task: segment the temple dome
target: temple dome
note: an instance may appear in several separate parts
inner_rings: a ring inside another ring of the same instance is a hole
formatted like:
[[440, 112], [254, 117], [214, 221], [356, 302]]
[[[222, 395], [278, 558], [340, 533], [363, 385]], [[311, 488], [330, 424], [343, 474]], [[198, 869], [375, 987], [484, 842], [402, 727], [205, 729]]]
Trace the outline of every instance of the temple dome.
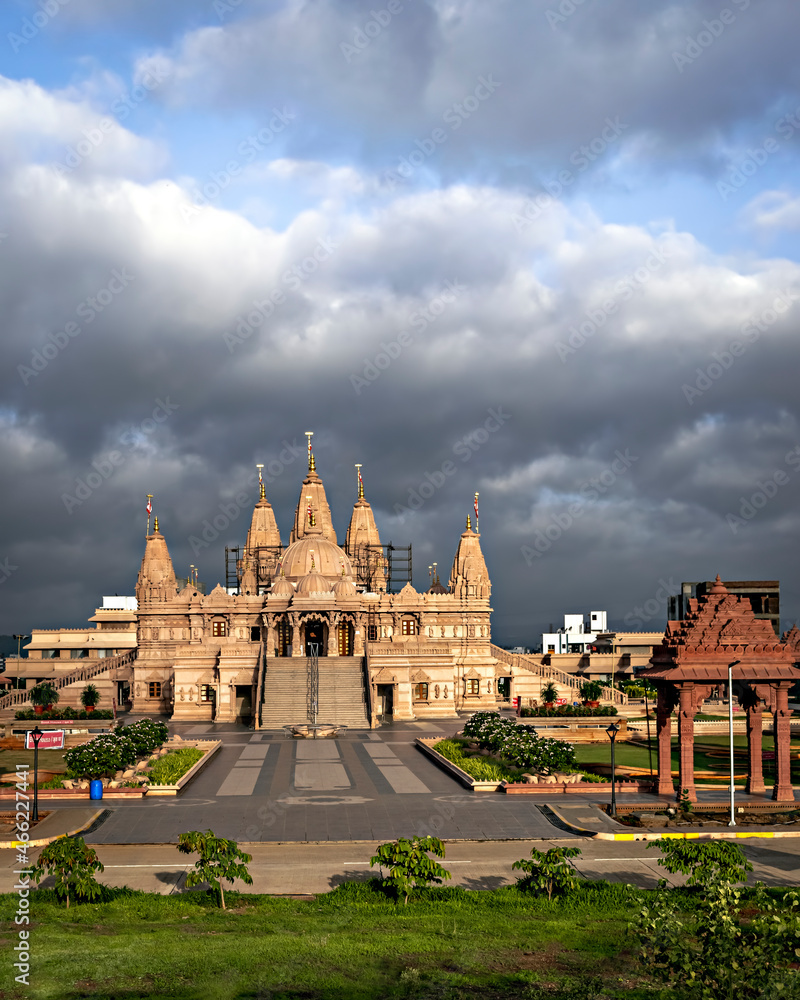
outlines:
[[289, 597], [294, 595], [294, 588], [290, 582], [284, 576], [280, 576], [273, 584], [269, 592], [272, 596]]
[[333, 592], [337, 598], [356, 596], [357, 594], [357, 590], [352, 580], [348, 578], [340, 578], [333, 586]]
[[350, 561], [344, 550], [320, 533], [312, 533], [313, 529], [288, 546], [282, 555], [277, 571], [283, 573], [289, 581], [299, 582], [312, 571], [328, 579], [327, 591], [331, 590], [331, 585], [342, 576], [343, 570], [345, 576], [352, 576], [352, 569]]
[[329, 595], [331, 592], [331, 585], [322, 575], [317, 572], [310, 572], [299, 581], [296, 591], [296, 596], [306, 596]]

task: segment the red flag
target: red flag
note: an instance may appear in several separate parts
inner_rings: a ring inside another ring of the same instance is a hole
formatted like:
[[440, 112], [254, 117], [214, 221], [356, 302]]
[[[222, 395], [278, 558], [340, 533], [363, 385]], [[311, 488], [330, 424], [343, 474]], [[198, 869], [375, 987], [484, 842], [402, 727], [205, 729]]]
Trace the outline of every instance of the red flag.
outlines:
[[146, 510], [146, 511], [149, 518], [152, 513], [152, 503], [150, 498], [148, 496], [148, 500]]
[[479, 511], [478, 498], [478, 494], [475, 494], [474, 501], [474, 508], [476, 520], [476, 529], [477, 527], [477, 523], [479, 519]]

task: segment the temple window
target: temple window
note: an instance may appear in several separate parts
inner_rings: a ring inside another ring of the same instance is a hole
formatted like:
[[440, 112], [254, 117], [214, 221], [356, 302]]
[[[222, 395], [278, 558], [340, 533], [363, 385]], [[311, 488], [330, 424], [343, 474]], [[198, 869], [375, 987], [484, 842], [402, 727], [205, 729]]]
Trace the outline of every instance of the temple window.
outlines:
[[71, 649], [70, 652], [70, 658], [88, 658], [89, 653], [88, 649]]
[[217, 620], [212, 623], [212, 636], [217, 637], [226, 637], [226, 621]]
[[377, 625], [370, 624], [367, 628], [367, 637], [368, 641], [378, 641], [378, 629]]
[[416, 635], [416, 622], [412, 619], [402, 619], [402, 635]]
[[250, 642], [261, 642], [261, 631], [260, 626], [250, 626]]
[[466, 679], [466, 695], [470, 695], [475, 696], [479, 695], [479, 686], [480, 682], [479, 679]]
[[414, 701], [428, 701], [428, 693], [429, 687], [428, 683], [423, 682], [415, 685], [413, 691], [414, 697]]
[[200, 701], [208, 703], [214, 700], [214, 688], [210, 685], [201, 685], [200, 690]]
[[148, 682], [148, 698], [161, 698], [162, 688], [161, 682]]

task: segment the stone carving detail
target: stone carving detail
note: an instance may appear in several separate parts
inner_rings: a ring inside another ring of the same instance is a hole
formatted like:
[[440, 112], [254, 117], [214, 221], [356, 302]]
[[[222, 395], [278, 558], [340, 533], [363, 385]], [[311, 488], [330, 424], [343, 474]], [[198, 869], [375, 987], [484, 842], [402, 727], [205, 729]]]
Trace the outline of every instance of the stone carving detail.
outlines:
[[437, 683], [434, 689], [435, 697], [437, 700], [440, 696], [440, 687]]
[[185, 700], [185, 696], [184, 689], [182, 686], [179, 690], [179, 697], [180, 701], [184, 701]]
[[443, 696], [446, 701], [448, 698], [448, 687], [449, 686], [445, 685], [443, 691]]

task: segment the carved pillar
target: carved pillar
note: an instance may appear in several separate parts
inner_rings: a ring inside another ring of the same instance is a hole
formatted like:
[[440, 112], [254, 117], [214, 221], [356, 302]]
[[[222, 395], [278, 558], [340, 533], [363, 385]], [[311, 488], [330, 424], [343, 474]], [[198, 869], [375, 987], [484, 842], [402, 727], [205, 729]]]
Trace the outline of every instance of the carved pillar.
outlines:
[[328, 617], [327, 656], [339, 656], [338, 641], [338, 627], [341, 617], [340, 612], [333, 612]]
[[673, 701], [665, 687], [659, 686], [657, 696], [657, 713], [658, 765], [658, 795], [674, 796], [674, 787], [671, 772], [671, 716]]
[[745, 791], [749, 794], [763, 793], [765, 789], [763, 777], [762, 748], [762, 709], [760, 700], [754, 692], [748, 699], [746, 706], [747, 715], [748, 775]]
[[681, 684], [679, 691], [679, 774], [678, 799], [682, 799], [685, 792], [690, 802], [697, 802], [694, 778], [694, 737], [695, 693], [693, 684]]
[[780, 802], [789, 802], [794, 801], [794, 794], [791, 782], [790, 767], [790, 718], [791, 714], [788, 705], [789, 682], [781, 682], [775, 686], [774, 735], [776, 770], [776, 780], [773, 790], [773, 800]]
[[298, 619], [296, 615], [289, 615], [290, 627], [290, 640], [292, 648], [292, 657], [299, 657], [303, 655], [301, 648], [300, 637], [300, 629]]

